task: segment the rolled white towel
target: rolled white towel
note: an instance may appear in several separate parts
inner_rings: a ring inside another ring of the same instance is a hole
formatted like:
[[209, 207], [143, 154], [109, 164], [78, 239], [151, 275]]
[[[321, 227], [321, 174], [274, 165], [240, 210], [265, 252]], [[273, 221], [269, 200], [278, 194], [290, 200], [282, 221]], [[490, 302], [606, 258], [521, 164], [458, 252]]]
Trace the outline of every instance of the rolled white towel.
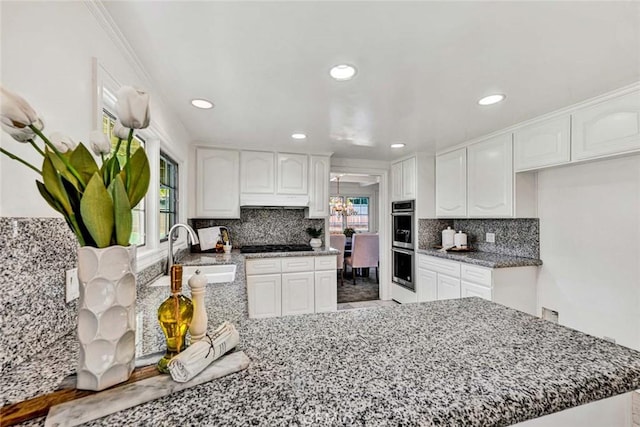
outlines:
[[233, 324], [225, 321], [221, 326], [216, 329], [212, 335], [208, 335], [200, 341], [195, 343], [176, 356], [169, 362], [168, 367], [172, 379], [177, 382], [187, 382], [198, 374], [214, 361], [236, 346], [239, 342], [239, 334]]

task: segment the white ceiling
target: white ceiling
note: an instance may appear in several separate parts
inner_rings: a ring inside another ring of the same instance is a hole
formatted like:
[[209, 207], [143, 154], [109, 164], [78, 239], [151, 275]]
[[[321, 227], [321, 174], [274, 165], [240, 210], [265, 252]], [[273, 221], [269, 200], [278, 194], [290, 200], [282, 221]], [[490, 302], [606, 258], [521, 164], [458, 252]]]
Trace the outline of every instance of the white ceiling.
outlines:
[[[162, 93], [190, 132], [193, 143], [244, 148], [316, 152], [331, 151], [338, 157], [389, 160], [410, 152], [439, 150], [640, 80], [640, 2], [308, 2], [104, 1], [105, 6]], [[337, 83], [328, 76], [330, 66], [347, 62], [359, 68], [355, 79]], [[490, 107], [479, 107], [476, 100], [491, 92], [507, 93], [507, 101]], [[212, 100], [216, 106], [213, 110], [196, 110], [188, 102], [197, 96]], [[305, 132], [309, 139], [301, 142], [290, 139], [292, 132]], [[388, 144], [398, 141], [406, 142], [406, 149], [391, 149]]]

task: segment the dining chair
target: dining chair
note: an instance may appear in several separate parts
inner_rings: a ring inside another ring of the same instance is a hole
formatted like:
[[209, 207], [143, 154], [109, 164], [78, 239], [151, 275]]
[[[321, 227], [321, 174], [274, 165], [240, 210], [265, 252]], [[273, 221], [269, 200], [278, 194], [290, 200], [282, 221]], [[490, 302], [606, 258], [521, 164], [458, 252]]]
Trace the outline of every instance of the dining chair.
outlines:
[[354, 234], [352, 238], [352, 248], [351, 255], [344, 259], [345, 265], [351, 266], [354, 284], [356, 284], [356, 275], [354, 270], [358, 268], [367, 268], [376, 267], [376, 282], [379, 283], [379, 275], [378, 271], [379, 261], [379, 238], [378, 234]]
[[340, 253], [337, 257], [337, 269], [340, 273], [340, 281], [341, 285], [344, 285], [343, 281], [344, 279], [344, 255], [346, 243], [346, 236], [343, 234], [330, 234], [330, 245], [331, 247], [340, 251]]

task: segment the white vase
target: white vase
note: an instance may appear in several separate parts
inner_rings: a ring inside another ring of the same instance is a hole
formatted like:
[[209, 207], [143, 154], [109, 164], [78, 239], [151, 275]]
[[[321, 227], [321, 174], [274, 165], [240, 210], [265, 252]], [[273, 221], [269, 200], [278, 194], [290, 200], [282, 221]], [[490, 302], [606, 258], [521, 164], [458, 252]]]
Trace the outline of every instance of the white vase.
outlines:
[[319, 238], [312, 238], [310, 241], [310, 246], [313, 248], [320, 248], [322, 245], [322, 240]]
[[78, 249], [78, 277], [80, 284], [80, 293], [78, 310], [78, 337], [80, 345], [79, 360], [77, 372], [77, 388], [98, 391], [125, 381], [129, 378], [135, 366], [135, 350], [136, 252], [136, 246], [113, 246], [101, 249], [85, 246]]

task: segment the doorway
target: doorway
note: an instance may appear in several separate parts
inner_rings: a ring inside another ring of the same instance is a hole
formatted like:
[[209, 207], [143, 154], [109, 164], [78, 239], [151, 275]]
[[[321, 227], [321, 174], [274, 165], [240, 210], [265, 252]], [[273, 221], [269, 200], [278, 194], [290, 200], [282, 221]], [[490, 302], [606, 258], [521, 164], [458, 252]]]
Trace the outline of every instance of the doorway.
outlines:
[[331, 172], [330, 199], [331, 210], [327, 225], [330, 235], [339, 233], [348, 235], [345, 251], [346, 256], [352, 255], [353, 239], [351, 232], [355, 233], [355, 241], [359, 235], [372, 234], [377, 235], [377, 245], [378, 267], [358, 268], [345, 267], [343, 280], [338, 279], [338, 308], [354, 308], [362, 306], [383, 305], [382, 301], [390, 299], [389, 285], [390, 281], [388, 264], [390, 259], [384, 248], [388, 246], [389, 237], [388, 183], [388, 173], [387, 169], [345, 167], [332, 165]]

